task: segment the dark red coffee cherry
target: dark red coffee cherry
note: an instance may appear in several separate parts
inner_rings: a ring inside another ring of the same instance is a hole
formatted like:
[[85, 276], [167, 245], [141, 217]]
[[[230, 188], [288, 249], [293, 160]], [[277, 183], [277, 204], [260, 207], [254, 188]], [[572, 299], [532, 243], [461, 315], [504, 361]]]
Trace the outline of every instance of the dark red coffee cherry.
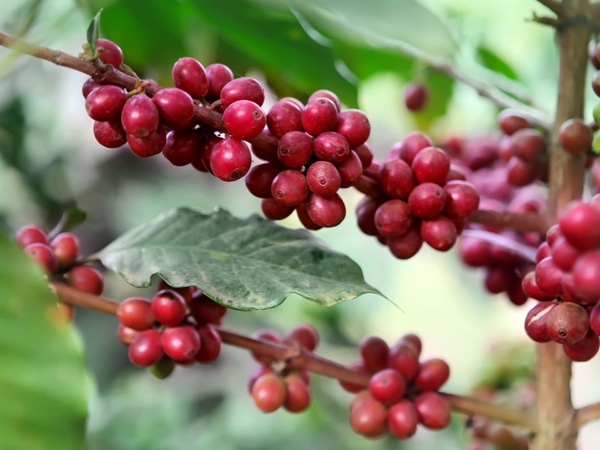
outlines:
[[456, 226], [451, 220], [443, 216], [437, 218], [432, 220], [424, 220], [421, 224], [421, 235], [424, 241], [433, 248], [439, 251], [448, 251], [455, 243], [457, 239], [458, 233]]
[[158, 91], [152, 99], [157, 108], [161, 118], [168, 127], [178, 129], [183, 129], [191, 125], [193, 120], [195, 106], [192, 97], [184, 90], [176, 88], [165, 88]]
[[135, 337], [129, 346], [129, 358], [131, 362], [138, 366], [144, 367], [148, 367], [158, 363], [160, 361], [164, 354], [161, 343], [161, 335], [159, 331], [154, 329], [150, 329], [141, 332]]
[[451, 416], [451, 411], [449, 406], [445, 399], [438, 394], [433, 392], [425, 392], [417, 397], [414, 402], [418, 413], [420, 423], [426, 427], [433, 430], [437, 430], [445, 428], [450, 424]]
[[563, 345], [563, 349], [566, 355], [572, 360], [578, 362], [583, 362], [588, 361], [594, 357], [597, 354], [600, 347], [600, 340], [598, 336], [594, 331], [590, 329], [584, 339], [573, 345]]
[[500, 266], [493, 266], [486, 269], [484, 284], [487, 290], [493, 294], [498, 294], [506, 291], [509, 286], [514, 282], [515, 275], [513, 270], [514, 269]]
[[404, 399], [390, 407], [388, 411], [387, 424], [388, 429], [397, 439], [404, 440], [413, 436], [416, 432], [419, 419], [417, 410], [414, 404], [409, 399]]
[[362, 165], [364, 169], [370, 167], [373, 161], [374, 156], [372, 151], [367, 144], [363, 144], [353, 149], [359, 157]]
[[424, 149], [433, 146], [433, 142], [428, 136], [423, 133], [419, 132], [413, 132], [406, 136], [403, 142], [401, 142], [399, 153], [400, 158], [406, 162], [407, 164], [412, 165], [414, 159], [416, 155]]
[[271, 163], [265, 163], [252, 167], [245, 178], [245, 183], [250, 193], [259, 198], [271, 198], [271, 186], [276, 176], [282, 171], [282, 167], [277, 164]]
[[583, 120], [575, 118], [563, 123], [560, 128], [559, 136], [559, 140], [563, 148], [569, 153], [577, 155], [585, 153], [592, 146], [593, 136], [593, 132], [590, 127], [587, 126]]
[[376, 438], [382, 436], [386, 431], [387, 410], [383, 404], [367, 394], [361, 395], [359, 394], [352, 403], [350, 415], [350, 423], [353, 430], [357, 433], [370, 438]]
[[398, 344], [391, 348], [388, 360], [388, 367], [396, 370], [402, 374], [406, 382], [410, 382], [413, 381], [419, 370], [419, 352], [412, 344], [400, 341]]
[[159, 125], [159, 113], [154, 103], [150, 98], [143, 94], [139, 94], [129, 98], [126, 102], [121, 115], [121, 119], [123, 127], [127, 133], [139, 138], [144, 138], [149, 136], [156, 131]]
[[200, 134], [194, 131], [171, 131], [167, 134], [166, 143], [162, 151], [163, 155], [169, 162], [175, 166], [184, 166], [190, 164], [196, 156], [202, 143]]
[[34, 243], [27, 245], [24, 249], [25, 253], [34, 261], [42, 267], [48, 275], [52, 274], [56, 271], [57, 265], [57, 261], [55, 256], [52, 250], [48, 245], [40, 243]]
[[315, 231], [322, 228], [313, 221], [308, 214], [307, 208], [308, 204], [306, 201], [296, 207], [296, 213], [301, 224], [307, 229]]
[[70, 267], [74, 264], [79, 254], [80, 246], [78, 238], [73, 233], [61, 233], [52, 240], [50, 245], [56, 257], [57, 265], [58, 268], [63, 269]]
[[230, 137], [224, 139], [215, 145], [210, 156], [210, 165], [212, 173], [218, 178], [224, 181], [230, 182], [238, 180], [246, 174], [250, 168], [251, 164], [251, 156], [249, 148], [244, 142], [234, 138]]
[[271, 198], [267, 198], [262, 200], [261, 205], [261, 209], [263, 213], [268, 219], [273, 220], [282, 220], [286, 218], [291, 215], [294, 211], [294, 207], [290, 206], [286, 206], [279, 203]]
[[310, 404], [311, 397], [309, 389], [306, 383], [300, 374], [291, 374], [284, 378], [284, 382], [286, 387], [286, 397], [283, 405], [287, 411], [294, 413], [305, 411]]
[[317, 331], [312, 326], [307, 324], [297, 327], [293, 329], [284, 336], [284, 342], [293, 343], [297, 343], [300, 347], [310, 351], [314, 351], [319, 343], [319, 336]]
[[450, 375], [450, 369], [447, 363], [441, 359], [431, 359], [421, 364], [415, 380], [415, 384], [421, 391], [438, 391], [446, 382]]
[[369, 137], [371, 128], [368, 118], [362, 111], [354, 109], [350, 109], [339, 113], [336, 131], [346, 139], [351, 148], [355, 148], [365, 143]]
[[341, 178], [341, 187], [345, 188], [349, 187], [358, 181], [361, 177], [363, 172], [363, 168], [362, 163], [358, 155], [352, 149], [348, 156], [342, 162], [338, 164], [337, 168]]
[[341, 163], [349, 155], [350, 149], [349, 145], [345, 138], [341, 134], [334, 132], [323, 132], [315, 139], [314, 146], [314, 151], [317, 158], [334, 163]]
[[201, 343], [198, 331], [193, 327], [189, 325], [183, 325], [185, 326], [172, 327], [166, 328], [162, 333], [161, 340], [161, 344], [165, 353], [171, 358], [176, 361], [184, 361], [195, 357], [200, 349]]
[[88, 98], [86, 97], [95, 89], [103, 85], [101, 84], [96, 81], [91, 77], [84, 82], [84, 83], [82, 87], [82, 93], [84, 98]]
[[433, 147], [422, 150], [416, 155], [412, 163], [412, 169], [417, 180], [421, 183], [430, 182], [443, 186], [446, 181], [450, 167], [450, 159], [446, 153], [443, 150]]
[[369, 372], [378, 372], [386, 368], [389, 354], [389, 348], [386, 342], [379, 337], [371, 336], [362, 341], [360, 345], [360, 352], [365, 366]]
[[115, 121], [104, 122], [96, 121], [95, 120], [93, 129], [94, 135], [98, 143], [108, 148], [117, 148], [123, 146], [127, 141], [127, 136], [121, 124], [120, 120]]
[[287, 392], [285, 383], [277, 374], [267, 373], [267, 374], [260, 376], [253, 384], [251, 391], [252, 396], [257, 407], [262, 411], [267, 413], [272, 412], [280, 408], [285, 402]]
[[338, 122], [338, 110], [333, 101], [327, 98], [321, 97], [308, 103], [302, 112], [302, 125], [307, 132], [315, 137], [325, 132], [334, 130]]
[[127, 100], [127, 96], [124, 90], [116, 86], [108, 85], [101, 86], [93, 90], [86, 98], [85, 105], [88, 115], [93, 119], [99, 121], [110, 121], [117, 120], [121, 117], [121, 113]]
[[101, 272], [90, 266], [76, 266], [67, 273], [66, 278], [68, 284], [77, 289], [95, 295], [101, 295], [104, 287], [104, 278]]
[[277, 148], [277, 159], [284, 165], [291, 168], [299, 168], [305, 165], [311, 160], [313, 153], [313, 141], [311, 137], [302, 131], [292, 131], [285, 134], [279, 141]]
[[309, 98], [307, 104], [315, 102], [320, 98], [324, 98], [328, 99], [334, 103], [338, 112], [341, 110], [341, 103], [337, 95], [331, 91], [327, 90], [318, 90], [313, 93]]
[[171, 327], [176, 326], [182, 323], [187, 313], [187, 309], [183, 297], [173, 290], [163, 290], [158, 292], [151, 302], [151, 311], [154, 318], [162, 324]]
[[140, 332], [139, 330], [135, 330], [131, 328], [125, 326], [121, 324], [119, 324], [117, 332], [117, 337], [125, 346], [129, 346], [131, 343]]
[[375, 214], [375, 225], [380, 235], [386, 237], [397, 237], [403, 235], [411, 226], [413, 222], [413, 218], [408, 205], [405, 201], [394, 199], [396, 200], [388, 200], [379, 206]]
[[525, 118], [519, 115], [518, 112], [508, 109], [501, 112], [498, 118], [498, 123], [503, 133], [509, 136], [524, 128], [529, 128], [531, 125], [529, 121]]
[[386, 194], [388, 196], [394, 199], [407, 199], [414, 187], [414, 175], [411, 169], [406, 162], [398, 159], [385, 162], [381, 167], [380, 172], [380, 178], [381, 186]]
[[418, 357], [421, 353], [422, 349], [422, 342], [420, 338], [415, 334], [410, 333], [401, 337], [399, 341], [398, 345], [407, 345], [413, 348]]
[[307, 206], [308, 215], [315, 224], [322, 227], [334, 227], [340, 224], [345, 217], [346, 211], [344, 203], [340, 196], [337, 194], [328, 199], [312, 194], [309, 198]]
[[198, 99], [203, 98], [209, 91], [209, 82], [207, 76], [208, 67], [206, 71], [201, 63], [193, 58], [189, 57], [185, 57], [179, 59], [174, 65], [172, 71], [172, 77], [176, 87], [184, 91], [192, 97]]
[[392, 369], [385, 369], [374, 374], [371, 378], [369, 384], [369, 390], [374, 399], [387, 404], [396, 403], [402, 399], [406, 391], [406, 382], [399, 371]]
[[392, 254], [397, 258], [403, 260], [409, 259], [418, 253], [418, 252], [422, 246], [423, 242], [418, 226], [412, 226], [409, 231], [398, 237], [387, 238], [387, 244]]
[[378, 232], [375, 223], [374, 215], [377, 209], [381, 203], [368, 197], [364, 197], [359, 203], [356, 208], [357, 222], [359, 227], [362, 232], [370, 236], [377, 236]]
[[233, 73], [230, 68], [223, 64], [215, 63], [217, 64], [212, 64], [206, 67], [206, 75], [208, 83], [208, 90], [206, 94], [206, 97], [212, 100], [219, 99], [222, 88], [234, 78]]
[[528, 162], [514, 155], [509, 161], [506, 168], [507, 170], [507, 181], [514, 186], [519, 186], [519, 187], [528, 185], [535, 181], [540, 172], [540, 165], [536, 162]]
[[263, 130], [266, 124], [266, 120], [263, 112], [257, 104], [247, 100], [239, 100], [230, 104], [225, 110], [223, 114], [223, 122], [228, 132], [235, 138], [243, 140], [250, 140], [258, 136]]
[[570, 244], [564, 236], [560, 236], [553, 245], [552, 250], [552, 257], [553, 261], [557, 267], [566, 272], [570, 271], [581, 254], [579, 250]]
[[536, 342], [549, 342], [551, 339], [547, 327], [548, 315], [557, 304], [556, 302], [541, 302], [529, 311], [525, 320], [525, 330], [529, 337]]
[[278, 138], [282, 138], [286, 133], [303, 130], [302, 121], [302, 107], [300, 107], [292, 101], [281, 99], [269, 111], [266, 119], [268, 128], [271, 133]]
[[313, 193], [324, 198], [329, 198], [336, 194], [341, 186], [341, 177], [337, 168], [332, 163], [325, 161], [317, 161], [309, 166], [306, 175], [308, 186]]
[[295, 206], [300, 204], [307, 198], [309, 191], [306, 178], [300, 171], [288, 169], [281, 172], [274, 178], [271, 189], [272, 198], [277, 202], [285, 206]]
[[429, 94], [427, 87], [421, 84], [411, 84], [407, 86], [405, 91], [404, 98], [405, 104], [407, 108], [412, 111], [418, 111], [422, 110], [425, 106], [427, 102]]
[[220, 336], [213, 326], [209, 324], [198, 326], [197, 330], [201, 341], [200, 348], [195, 357], [195, 361], [204, 364], [208, 364], [214, 362], [219, 356], [221, 351], [222, 343]]
[[148, 299], [137, 297], [129, 297], [119, 304], [117, 311], [117, 316], [121, 324], [129, 328], [137, 330], [143, 330], [151, 328], [155, 321], [154, 317], [151, 310], [151, 303]]
[[18, 230], [15, 236], [16, 241], [21, 248], [24, 248], [30, 244], [39, 243], [49, 245], [48, 237], [46, 233], [42, 228], [32, 225], [28, 225], [23, 227]]
[[166, 144], [166, 133], [165, 128], [160, 124], [156, 131], [155, 131], [145, 138], [139, 138], [127, 133], [127, 142], [130, 148], [135, 155], [142, 158], [146, 158], [157, 155], [162, 152]]
[[468, 217], [478, 209], [480, 197], [477, 189], [471, 183], [464, 181], [450, 181], [443, 187], [447, 195], [447, 200], [444, 212], [449, 217], [459, 219]]
[[197, 170], [203, 172], [207, 172], [211, 173], [210, 160], [215, 145], [221, 142], [221, 138], [213, 134], [208, 134], [210, 135], [205, 135], [201, 142], [200, 146], [192, 162], [192, 166]]
[[220, 324], [227, 311], [226, 307], [214, 301], [200, 291], [196, 291], [189, 303], [189, 306], [191, 315], [201, 323], [205, 323]]
[[554, 263], [552, 257], [548, 257], [539, 262], [535, 270], [535, 280], [538, 287], [545, 293], [556, 297], [560, 295], [562, 291], [561, 285], [564, 274]]
[[513, 154], [525, 161], [534, 162], [537, 160], [545, 148], [545, 140], [541, 133], [534, 129], [530, 128], [526, 128], [518, 131], [513, 134], [511, 138], [512, 148]]
[[600, 244], [600, 211], [588, 204], [580, 202], [574, 202], [560, 218], [560, 229], [562, 233], [572, 245], [582, 250], [592, 249], [597, 248]]
[[[423, 183], [413, 189], [408, 199], [408, 204], [413, 215], [421, 219], [432, 219], [439, 215], [445, 208], [447, 199], [446, 190], [434, 183]], [[394, 163], [401, 162], [403, 163], [403, 161], [394, 161]]]
[[220, 93], [220, 97], [225, 107], [226, 107], [238, 100], [248, 100], [255, 103], [260, 107], [264, 102], [264, 89], [256, 79], [243, 77], [232, 80], [227, 83], [222, 89]]
[[97, 46], [97, 50], [99, 55], [99, 59], [105, 64], [109, 64], [118, 69], [122, 65], [123, 61], [123, 55], [122, 51], [118, 45], [109, 40], [105, 39], [98, 39]]
[[474, 267], [483, 267], [491, 264], [492, 259], [490, 254], [491, 244], [484, 240], [471, 237], [463, 237], [460, 242], [459, 251], [463, 262], [469, 266]]
[[547, 323], [547, 332], [551, 339], [562, 344], [571, 345], [575, 344], [582, 340], [587, 334], [589, 327], [589, 316], [585, 308], [577, 304], [569, 302], [558, 303], [548, 314]]

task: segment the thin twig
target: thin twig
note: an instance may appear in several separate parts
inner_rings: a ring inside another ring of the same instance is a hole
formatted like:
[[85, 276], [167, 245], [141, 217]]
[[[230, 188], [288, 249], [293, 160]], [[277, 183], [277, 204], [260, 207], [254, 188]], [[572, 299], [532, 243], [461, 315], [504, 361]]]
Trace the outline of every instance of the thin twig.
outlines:
[[526, 232], [531, 231], [545, 234], [550, 225], [546, 217], [542, 215], [534, 213], [523, 213], [501, 212], [486, 210], [478, 210], [468, 218], [470, 222], [500, 228], [509, 228], [518, 231]]
[[558, 17], [563, 16], [567, 13], [563, 5], [559, 1], [555, 0], [538, 0], [538, 2], [546, 7], [556, 14]]
[[586, 424], [596, 420], [600, 419], [600, 401], [599, 403], [595, 403], [581, 408], [576, 411], [576, 423], [577, 427], [581, 427]]

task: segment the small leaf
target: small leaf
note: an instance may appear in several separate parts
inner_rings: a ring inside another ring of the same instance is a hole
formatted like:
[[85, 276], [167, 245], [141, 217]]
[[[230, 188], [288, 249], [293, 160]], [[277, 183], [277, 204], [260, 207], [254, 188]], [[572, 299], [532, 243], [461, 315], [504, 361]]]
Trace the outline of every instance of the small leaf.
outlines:
[[488, 48], [480, 44], [476, 50], [476, 58], [485, 68], [503, 75], [507, 78], [514, 81], [518, 81], [520, 80], [519, 76], [514, 68], [497, 54]]
[[126, 233], [96, 255], [106, 267], [118, 273], [130, 284], [140, 287], [149, 285], [153, 275], [158, 275], [174, 287], [195, 285], [211, 298], [232, 309], [245, 310], [267, 309], [280, 305], [290, 294], [295, 293], [322, 306], [331, 306], [367, 293], [382, 294], [364, 281], [360, 267], [348, 257], [332, 250], [306, 230], [291, 230], [255, 215], [245, 219], [240, 219], [221, 209], [209, 214], [180, 207]]
[[94, 55], [96, 51], [99, 38], [99, 33], [100, 19], [102, 12], [101, 8], [96, 14], [90, 23], [87, 30], [87, 41], [90, 46], [91, 54]]
[[87, 218], [87, 214], [85, 211], [75, 208], [74, 209], [70, 209], [64, 212], [60, 220], [54, 228], [49, 234], [50, 237], [55, 237], [58, 233], [69, 231], [75, 228], [84, 223]]

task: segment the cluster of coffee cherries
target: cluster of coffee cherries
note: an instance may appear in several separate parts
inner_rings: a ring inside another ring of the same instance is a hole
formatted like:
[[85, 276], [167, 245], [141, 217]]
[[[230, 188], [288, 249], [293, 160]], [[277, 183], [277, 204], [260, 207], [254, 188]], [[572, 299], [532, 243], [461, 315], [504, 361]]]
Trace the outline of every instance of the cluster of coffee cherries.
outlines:
[[373, 194], [364, 198], [357, 207], [358, 226], [365, 234], [377, 237], [381, 243], [389, 247], [393, 255], [400, 259], [408, 259], [415, 255], [421, 248], [423, 241], [436, 250], [447, 251], [454, 246], [458, 236], [465, 224], [466, 218], [478, 209], [479, 203], [479, 193], [473, 185], [465, 180], [465, 175], [458, 169], [452, 166], [450, 158], [444, 150], [435, 147], [428, 136], [419, 132], [413, 132], [406, 137], [404, 141], [395, 144], [383, 164], [373, 163], [365, 175], [372, 185]]
[[425, 108], [428, 102], [429, 98], [429, 89], [424, 84], [418, 83], [412, 83], [406, 86], [404, 93], [404, 101], [406, 108], [411, 111], [416, 112], [420, 111]]
[[450, 372], [448, 364], [440, 359], [431, 359], [423, 362], [419, 361], [422, 346], [421, 341], [415, 334], [409, 334], [401, 338], [391, 349], [385, 341], [377, 337], [369, 337], [362, 342], [360, 348], [361, 360], [348, 366], [353, 369], [371, 376], [367, 391], [361, 386], [342, 382], [342, 387], [348, 391], [357, 394], [350, 407], [350, 422], [354, 431], [368, 438], [379, 438], [388, 432], [399, 439], [407, 439], [414, 435], [418, 424], [433, 430], [443, 429], [449, 425], [451, 417], [451, 409], [444, 397], [437, 392], [449, 378]]
[[119, 320], [118, 337], [123, 344], [129, 347], [129, 359], [137, 366], [148, 367], [151, 373], [161, 379], [168, 377], [177, 365], [187, 366], [196, 363], [209, 364], [219, 357], [221, 349], [221, 338], [214, 326], [219, 325], [228, 309], [215, 302], [194, 287], [174, 288], [160, 279], [157, 293], [152, 300], [141, 297], [129, 297], [119, 304], [117, 315]]
[[547, 342], [551, 340], [563, 344], [563, 348], [568, 357], [575, 361], [586, 361], [595, 356], [600, 347], [600, 308], [597, 304], [600, 300], [600, 195], [596, 195], [589, 203], [578, 201], [571, 204], [560, 218], [559, 223], [547, 230], [546, 241], [538, 248], [536, 269], [523, 278], [523, 289], [528, 296], [541, 301], [527, 315], [525, 323], [526, 332], [535, 342]]
[[[289, 368], [284, 362], [276, 361], [263, 354], [252, 352], [253, 357], [261, 364], [252, 375], [249, 382], [249, 391], [257, 407], [265, 413], [273, 412], [282, 407], [293, 414], [305, 411], [310, 406], [311, 396], [309, 388], [310, 378], [308, 371]], [[256, 339], [273, 343], [281, 343], [310, 352], [315, 350], [319, 342], [319, 336], [316, 330], [310, 325], [303, 325], [293, 329], [282, 337], [277, 333], [271, 330], [260, 330], [252, 336]]]

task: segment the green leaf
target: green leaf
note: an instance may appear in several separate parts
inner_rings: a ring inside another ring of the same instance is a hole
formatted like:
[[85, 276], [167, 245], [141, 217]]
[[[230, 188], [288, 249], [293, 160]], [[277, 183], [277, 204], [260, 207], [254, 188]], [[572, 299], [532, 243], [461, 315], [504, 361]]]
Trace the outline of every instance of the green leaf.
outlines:
[[99, 30], [100, 24], [100, 19], [102, 12], [101, 8], [96, 14], [90, 23], [87, 30], [87, 41], [90, 46], [91, 52], [93, 56], [95, 54], [100, 34]]
[[348, 257], [332, 250], [306, 230], [292, 230], [255, 215], [245, 219], [240, 219], [221, 209], [209, 214], [180, 207], [126, 233], [96, 255], [106, 267], [118, 273], [130, 284], [140, 287], [150, 285], [152, 276], [157, 274], [173, 287], [196, 286], [211, 298], [232, 309], [251, 310], [272, 308], [281, 304], [290, 294], [294, 293], [323, 306], [331, 306], [367, 293], [382, 294], [364, 281], [360, 267]]
[[87, 401], [90, 391], [90, 381], [84, 366], [80, 341], [72, 328], [57, 318], [56, 299], [49, 289], [40, 268], [36, 265], [4, 234], [0, 234], [0, 334], [0, 437], [4, 449], [35, 449], [60, 450], [83, 449], [85, 445], [85, 423], [87, 415]]
[[476, 58], [481, 65], [490, 70], [503, 75], [510, 80], [519, 81], [520, 77], [510, 64], [503, 59], [496, 53], [482, 45], [479, 45], [476, 50]]
[[85, 211], [75, 208], [68, 210], [64, 212], [60, 220], [53, 230], [48, 234], [53, 237], [62, 232], [70, 231], [75, 228], [84, 223], [87, 218], [87, 214]]

